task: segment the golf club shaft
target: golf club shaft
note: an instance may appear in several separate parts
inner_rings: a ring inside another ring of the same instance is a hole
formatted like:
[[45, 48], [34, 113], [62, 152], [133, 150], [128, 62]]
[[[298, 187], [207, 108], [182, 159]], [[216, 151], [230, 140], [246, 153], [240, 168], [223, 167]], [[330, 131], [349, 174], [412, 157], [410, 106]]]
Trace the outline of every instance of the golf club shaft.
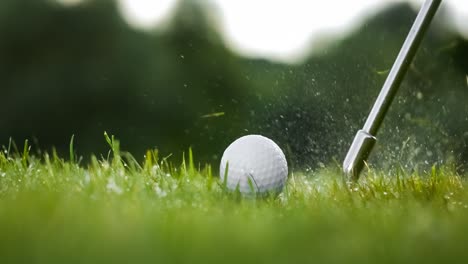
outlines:
[[426, 0], [423, 5], [413, 25], [391, 70], [375, 103], [364, 126], [363, 130], [367, 132], [371, 135], [376, 136], [378, 130], [402, 82], [407, 71], [411, 64], [425, 33], [429, 26], [442, 0]]
[[424, 35], [430, 24], [442, 0], [426, 0], [421, 8], [413, 25], [388, 76], [378, 97], [370, 113], [362, 130], [358, 131], [343, 163], [343, 170], [348, 179], [357, 180], [376, 141], [376, 135], [393, 100], [415, 55]]

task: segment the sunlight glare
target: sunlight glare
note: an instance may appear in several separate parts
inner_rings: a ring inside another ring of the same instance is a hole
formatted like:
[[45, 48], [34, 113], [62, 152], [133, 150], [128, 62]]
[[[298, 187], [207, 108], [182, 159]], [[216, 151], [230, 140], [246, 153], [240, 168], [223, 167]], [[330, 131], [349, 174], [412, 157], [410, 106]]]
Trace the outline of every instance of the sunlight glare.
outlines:
[[248, 0], [226, 1], [217, 0], [216, 4], [220, 7], [223, 32], [228, 46], [246, 56], [270, 57], [275, 59], [295, 61], [303, 56], [303, 52], [309, 48], [311, 41], [321, 36], [339, 36], [351, 30], [371, 15], [379, 11], [386, 6], [387, 1], [360, 0], [350, 1], [314, 1], [298, 0], [282, 1], [260, 0], [252, 1]]
[[[205, 0], [198, 0], [212, 2], [216, 8], [211, 11], [219, 18], [220, 32], [227, 46], [232, 50], [244, 56], [251, 57], [266, 58], [286, 62], [298, 62], [316, 48], [317, 42], [330, 39], [343, 38], [365, 22], [370, 17], [381, 11], [389, 5], [406, 1], [404, 0], [356, 0], [352, 1], [336, 0], [317, 1], [303, 0]], [[144, 29], [153, 29], [169, 19], [178, 4], [178, 0], [119, 0], [119, 7], [126, 21], [134, 27]], [[468, 38], [468, 0], [447, 0], [444, 4], [449, 12], [453, 28]], [[417, 10], [424, 0], [406, 0]], [[59, 0], [75, 2], [81, 0]]]
[[131, 26], [142, 29], [151, 29], [159, 24], [164, 22], [169, 19], [171, 14], [174, 10], [177, 5], [178, 0], [119, 0], [119, 6], [124, 18]]

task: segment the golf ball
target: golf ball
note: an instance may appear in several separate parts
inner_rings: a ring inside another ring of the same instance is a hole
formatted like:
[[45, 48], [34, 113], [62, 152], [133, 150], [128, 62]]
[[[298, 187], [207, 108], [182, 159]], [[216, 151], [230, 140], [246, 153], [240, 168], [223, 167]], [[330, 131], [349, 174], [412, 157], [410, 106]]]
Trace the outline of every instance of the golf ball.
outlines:
[[235, 140], [224, 152], [220, 166], [220, 177], [225, 183], [228, 189], [233, 190], [239, 189], [242, 194], [246, 195], [270, 193], [279, 193], [283, 188], [287, 180], [288, 170], [287, 162], [284, 154], [278, 145], [268, 138], [258, 135], [248, 135]]

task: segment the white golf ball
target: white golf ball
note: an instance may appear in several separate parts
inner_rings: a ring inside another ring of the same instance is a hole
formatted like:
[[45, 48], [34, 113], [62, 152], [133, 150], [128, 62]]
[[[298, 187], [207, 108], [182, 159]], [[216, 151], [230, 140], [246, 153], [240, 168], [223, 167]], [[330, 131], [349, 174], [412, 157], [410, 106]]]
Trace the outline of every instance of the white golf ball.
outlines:
[[221, 180], [226, 181], [227, 188], [234, 191], [238, 188], [241, 193], [246, 195], [270, 193], [279, 193], [283, 188], [287, 180], [288, 170], [287, 162], [284, 154], [278, 145], [268, 138], [258, 135], [249, 135], [240, 138], [233, 142], [225, 151], [221, 160], [220, 169], [220, 174]]

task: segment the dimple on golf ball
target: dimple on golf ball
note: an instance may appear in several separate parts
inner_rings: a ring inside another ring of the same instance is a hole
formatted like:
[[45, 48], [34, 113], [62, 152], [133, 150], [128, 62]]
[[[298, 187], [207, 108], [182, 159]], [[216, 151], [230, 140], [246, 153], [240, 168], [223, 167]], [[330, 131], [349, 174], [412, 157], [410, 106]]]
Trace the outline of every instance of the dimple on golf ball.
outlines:
[[283, 188], [287, 180], [288, 170], [287, 162], [284, 153], [276, 143], [266, 137], [258, 135], [248, 135], [235, 140], [232, 144], [228, 146], [223, 155], [220, 166], [220, 176], [222, 181], [224, 181], [228, 189], [233, 191], [238, 188], [241, 193], [246, 195], [270, 193], [279, 193]]

